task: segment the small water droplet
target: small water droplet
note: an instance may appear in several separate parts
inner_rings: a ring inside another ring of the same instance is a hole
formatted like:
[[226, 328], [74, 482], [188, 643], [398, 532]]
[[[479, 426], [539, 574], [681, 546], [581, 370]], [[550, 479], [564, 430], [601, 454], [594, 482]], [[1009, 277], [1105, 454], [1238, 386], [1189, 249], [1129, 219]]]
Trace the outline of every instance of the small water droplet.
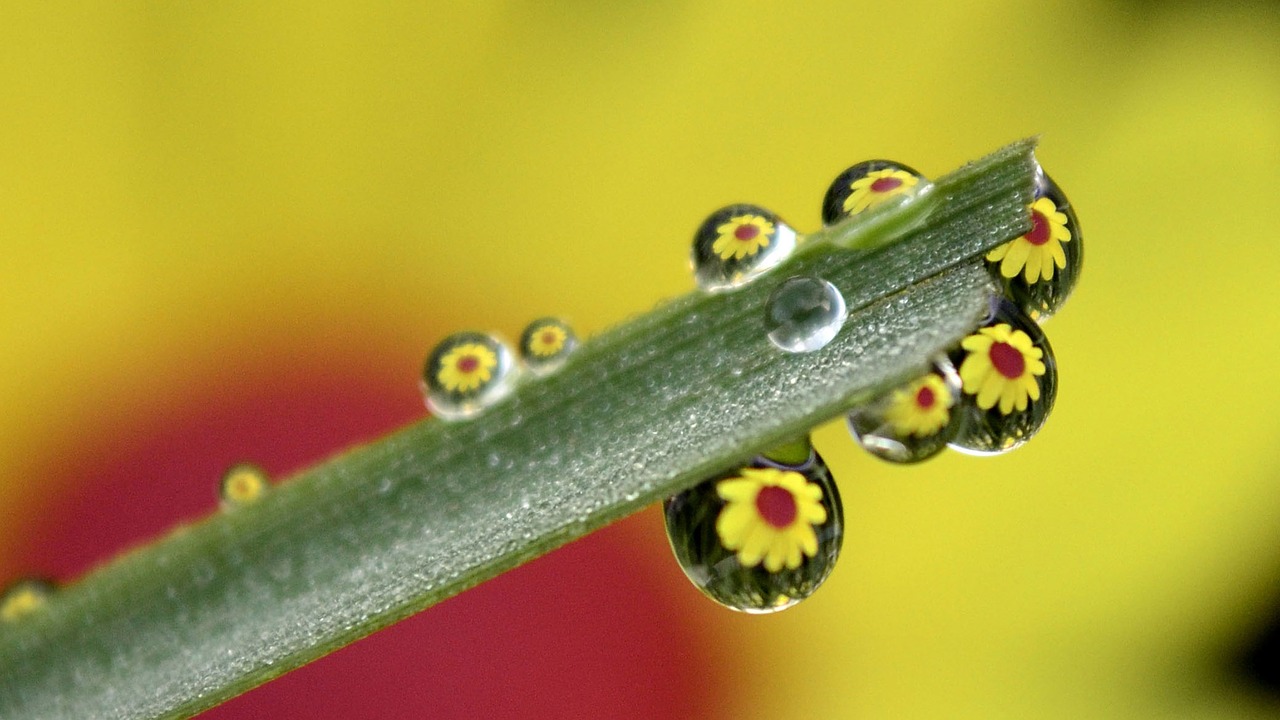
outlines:
[[1041, 168], [1037, 167], [1035, 198], [1029, 208], [1032, 218], [1032, 229], [1027, 233], [990, 251], [985, 257], [989, 273], [1000, 285], [1005, 295], [1035, 321], [1043, 323], [1059, 310], [1073, 290], [1082, 268], [1083, 256], [1082, 238], [1076, 216], [1069, 201], [1061, 189]]
[[521, 334], [519, 342], [519, 354], [526, 368], [539, 375], [548, 374], [558, 369], [576, 348], [578, 344], [577, 336], [568, 323], [558, 318], [544, 317], [531, 322]]
[[845, 322], [847, 311], [844, 298], [835, 286], [820, 278], [809, 276], [798, 276], [787, 279], [774, 290], [766, 303], [766, 327], [770, 341], [780, 349], [790, 352], [811, 352], [821, 349], [835, 337]]
[[876, 457], [895, 463], [916, 463], [932, 457], [944, 450], [961, 429], [966, 414], [955, 408], [961, 394], [961, 381], [952, 363], [945, 357], [938, 357], [929, 372], [876, 398], [870, 402], [851, 411], [846, 417], [850, 431], [861, 446]]
[[223, 509], [232, 509], [249, 505], [258, 502], [266, 493], [270, 487], [268, 474], [261, 468], [251, 463], [240, 463], [229, 468], [223, 476], [219, 488], [219, 495]]
[[723, 291], [740, 287], [786, 259], [794, 250], [797, 240], [796, 232], [779, 217], [763, 207], [747, 204], [737, 204], [722, 208], [711, 214], [701, 225], [694, 236], [691, 259], [696, 282], [699, 288], [708, 291]]
[[1040, 430], [1050, 414], [1056, 395], [1057, 371], [1055, 358], [1046, 336], [1039, 326], [1017, 306], [1007, 299], [995, 297], [990, 315], [975, 332], [964, 338], [949, 359], [958, 367], [963, 389], [959, 411], [966, 415], [961, 431], [949, 444], [953, 448], [973, 455], [987, 455], [1003, 453], [1022, 445]]
[[380, 495], [386, 495], [390, 493], [393, 488], [393, 483], [391, 477], [382, 477], [378, 483], [377, 492]]
[[16, 622], [42, 609], [56, 590], [56, 585], [47, 579], [39, 578], [22, 578], [11, 583], [0, 594], [0, 621], [5, 623]]
[[802, 465], [790, 466], [759, 458], [745, 469], [710, 479], [664, 502], [666, 530], [676, 558], [688, 578], [706, 595], [727, 608], [752, 613], [769, 613], [788, 608], [813, 594], [829, 575], [839, 555], [843, 537], [843, 514], [838, 490], [823, 459], [814, 452]]
[[448, 336], [432, 350], [424, 366], [422, 383], [427, 406], [432, 413], [445, 420], [457, 420], [471, 417], [498, 401], [510, 391], [515, 379], [513, 355], [507, 345], [494, 335], [476, 332], [461, 332]]
[[881, 207], [901, 205], [927, 192], [933, 186], [924, 176], [908, 166], [890, 160], [869, 160], [851, 166], [836, 177], [828, 189], [823, 201], [822, 214], [824, 224], [829, 225], [848, 217]]

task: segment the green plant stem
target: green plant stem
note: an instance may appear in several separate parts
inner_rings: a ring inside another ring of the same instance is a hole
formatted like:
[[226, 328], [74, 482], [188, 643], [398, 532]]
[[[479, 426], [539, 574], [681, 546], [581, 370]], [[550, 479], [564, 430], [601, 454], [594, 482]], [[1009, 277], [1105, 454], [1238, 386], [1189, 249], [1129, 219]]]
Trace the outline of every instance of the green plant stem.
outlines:
[[[930, 358], [972, 329], [986, 308], [989, 282], [977, 256], [1029, 229], [1034, 141], [1015, 144], [939, 180], [923, 217], [909, 206], [882, 216], [883, 228], [872, 233], [855, 219], [811, 235], [796, 257], [733, 293], [691, 293], [586, 342], [561, 371], [549, 377], [525, 382], [507, 399], [468, 422], [426, 420], [297, 475], [251, 506], [214, 514], [99, 568], [57, 594], [46, 607], [19, 622], [0, 626], [0, 718], [153, 718], [189, 716], [730, 467], [763, 448], [788, 439], [921, 372]], [[811, 354], [787, 354], [771, 346], [763, 328], [764, 302], [778, 282], [797, 273], [821, 276], [841, 289], [851, 312], [843, 330], [828, 346]]]

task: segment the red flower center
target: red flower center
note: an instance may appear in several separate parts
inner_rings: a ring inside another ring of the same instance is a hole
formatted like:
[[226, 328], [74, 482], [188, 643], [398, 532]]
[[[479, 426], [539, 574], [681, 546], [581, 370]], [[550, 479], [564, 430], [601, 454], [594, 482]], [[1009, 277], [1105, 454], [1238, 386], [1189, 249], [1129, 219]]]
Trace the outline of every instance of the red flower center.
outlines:
[[871, 184], [870, 189], [875, 192], [881, 193], [890, 191], [902, 185], [903, 181], [896, 177], [883, 177], [877, 179]]
[[1048, 242], [1050, 238], [1050, 226], [1047, 218], [1039, 210], [1032, 210], [1032, 229], [1024, 236], [1027, 241], [1033, 245], [1040, 246]]
[[753, 224], [744, 224], [739, 226], [735, 229], [734, 234], [735, 238], [739, 240], [746, 241], [754, 239], [759, 233], [759, 228]]
[[798, 511], [795, 500], [791, 492], [783, 488], [775, 486], [765, 486], [757, 493], [756, 506], [761, 517], [770, 525], [776, 528], [784, 528], [790, 526], [796, 517]]
[[934, 391], [928, 387], [921, 387], [916, 396], [916, 404], [922, 409], [928, 409], [932, 407], [936, 400]]
[[992, 345], [989, 352], [989, 357], [992, 364], [997, 371], [1006, 378], [1015, 379], [1021, 377], [1025, 369], [1025, 360], [1023, 354], [1011, 345], [1003, 342], [997, 342]]
[[543, 333], [541, 337], [542, 343], [549, 346], [554, 345], [556, 341], [556, 334], [552, 331], [548, 330]]
[[475, 356], [467, 355], [458, 360], [456, 366], [457, 370], [463, 373], [470, 373], [476, 370], [479, 365], [479, 361]]

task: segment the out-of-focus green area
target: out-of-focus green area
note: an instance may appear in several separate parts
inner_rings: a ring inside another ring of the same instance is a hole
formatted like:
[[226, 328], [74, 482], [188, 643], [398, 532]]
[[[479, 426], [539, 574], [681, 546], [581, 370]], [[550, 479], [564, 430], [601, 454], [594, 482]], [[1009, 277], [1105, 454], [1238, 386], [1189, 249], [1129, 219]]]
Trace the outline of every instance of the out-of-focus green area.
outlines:
[[438, 337], [420, 329], [425, 315], [451, 327], [493, 327], [513, 336], [534, 313], [561, 312], [588, 333], [693, 287], [686, 265], [688, 237], [706, 213], [733, 200], [763, 203], [803, 229], [816, 227], [825, 185], [845, 166], [870, 157], [894, 158], [935, 176], [1018, 137], [1042, 133], [1040, 158], [1077, 207], [1088, 250], [1078, 293], [1046, 328], [1061, 365], [1058, 407], [1041, 437], [1001, 459], [947, 457], [917, 468], [893, 468], [858, 453], [837, 424], [817, 434], [844, 493], [848, 532], [842, 564], [815, 599], [775, 618], [727, 618], [724, 630], [743, 637], [737, 717], [980, 718], [1246, 718], [1277, 709], [1227, 676], [1226, 661], [1280, 605], [1280, 396], [1273, 367], [1280, 352], [1280, 240], [1273, 196], [1280, 183], [1280, 11], [1272, 4], [1209, 5], [1142, 2], [817, 3], [785, 9], [766, 3], [271, 4], [51, 3], [14, 0], [0, 23], [0, 244], [0, 557], [14, 544], [38, 495], [52, 491], [32, 469], [197, 382], [233, 348], [260, 354], [301, 346], [348, 353], [343, 328], [358, 326], [379, 337], [411, 383], [417, 360]]

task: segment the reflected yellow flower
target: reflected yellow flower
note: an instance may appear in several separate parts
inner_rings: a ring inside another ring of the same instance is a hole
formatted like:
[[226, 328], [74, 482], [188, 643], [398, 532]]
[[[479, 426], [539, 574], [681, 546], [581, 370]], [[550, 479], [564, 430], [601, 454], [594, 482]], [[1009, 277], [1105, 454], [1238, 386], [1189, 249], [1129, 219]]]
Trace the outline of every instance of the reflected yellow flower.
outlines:
[[1061, 243], [1072, 241], [1071, 231], [1066, 227], [1067, 216], [1059, 210], [1049, 197], [1040, 197], [1030, 207], [1032, 218], [1032, 229], [1024, 235], [994, 249], [985, 256], [989, 262], [999, 262], [1002, 277], [1013, 278], [1022, 273], [1026, 282], [1031, 285], [1041, 280], [1048, 281], [1053, 279], [1055, 268], [1066, 268], [1066, 258]]
[[978, 408], [989, 410], [998, 403], [1002, 414], [1025, 410], [1029, 400], [1039, 400], [1040, 392], [1037, 376], [1045, 374], [1042, 349], [1034, 346], [1029, 336], [1021, 330], [1015, 330], [1008, 324], [1002, 323], [988, 328], [983, 328], [961, 341], [961, 347], [968, 352], [959, 370], [964, 392], [975, 395]]
[[919, 179], [909, 172], [898, 169], [886, 169], [871, 172], [850, 184], [851, 194], [844, 200], [843, 209], [848, 215], [854, 215], [876, 206], [894, 197], [909, 193], [918, 183]]
[[476, 343], [464, 343], [452, 349], [442, 358], [437, 375], [438, 382], [449, 392], [467, 392], [477, 389], [490, 380], [493, 368], [497, 366], [497, 358], [494, 352], [483, 345]]
[[763, 248], [768, 246], [775, 229], [774, 224], [765, 218], [757, 215], [732, 216], [729, 221], [716, 227], [718, 236], [712, 247], [712, 251], [718, 254], [721, 259], [726, 260], [732, 259], [739, 260], [747, 256], [754, 256]]
[[783, 568], [794, 569], [800, 566], [803, 556], [813, 557], [817, 552], [818, 542], [814, 527], [827, 521], [827, 512], [821, 503], [824, 494], [820, 486], [810, 482], [800, 472], [771, 468], [744, 468], [739, 476], [720, 481], [717, 485], [717, 494], [728, 503], [720, 512], [716, 522], [716, 532], [725, 548], [736, 552], [739, 563], [744, 567], [754, 567], [762, 563], [768, 572], [777, 572]]
[[929, 374], [892, 393], [885, 417], [899, 436], [913, 435], [919, 437], [925, 437], [936, 433], [950, 421], [950, 408], [954, 403], [954, 396], [942, 378], [935, 374]]
[[528, 340], [528, 351], [534, 355], [543, 358], [553, 356], [560, 352], [564, 348], [567, 337], [566, 331], [561, 327], [552, 324], [548, 324], [536, 330]]

